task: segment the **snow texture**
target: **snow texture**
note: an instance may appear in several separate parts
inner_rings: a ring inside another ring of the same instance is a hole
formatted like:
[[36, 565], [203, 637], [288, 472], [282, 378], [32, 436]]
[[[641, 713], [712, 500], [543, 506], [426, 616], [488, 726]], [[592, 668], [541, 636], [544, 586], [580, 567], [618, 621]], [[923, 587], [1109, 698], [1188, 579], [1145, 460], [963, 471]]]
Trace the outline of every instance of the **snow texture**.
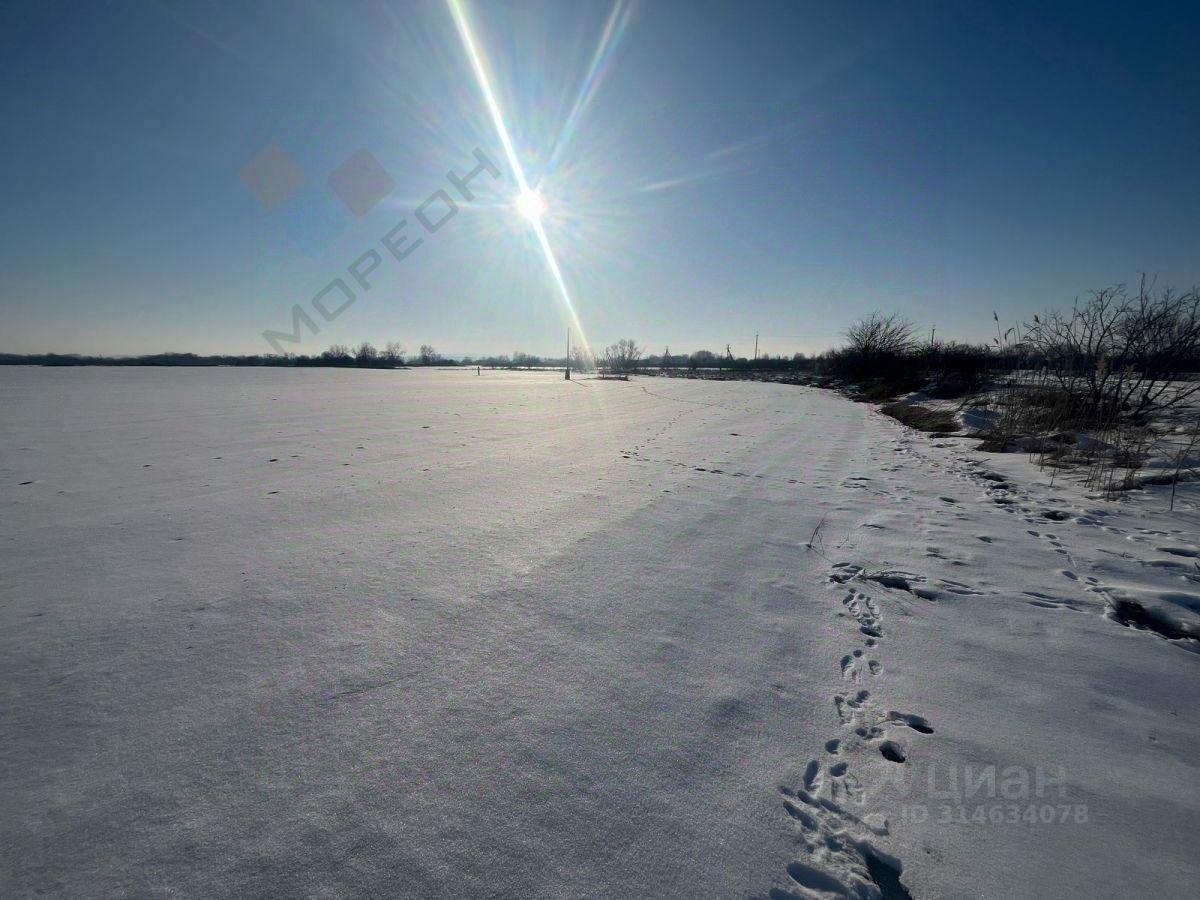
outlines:
[[618, 383], [493, 371], [0, 369], [0, 786], [4, 792], [2, 896], [774, 897], [1184, 897], [1200, 881], [1200, 658], [1193, 635], [1200, 608], [1200, 517], [1189, 484], [1168, 514], [1164, 494], [1148, 491], [1120, 504], [1096, 501], [1017, 456], [985, 456], [964, 439], [932, 439], [830, 391], [772, 384], [637, 378]]

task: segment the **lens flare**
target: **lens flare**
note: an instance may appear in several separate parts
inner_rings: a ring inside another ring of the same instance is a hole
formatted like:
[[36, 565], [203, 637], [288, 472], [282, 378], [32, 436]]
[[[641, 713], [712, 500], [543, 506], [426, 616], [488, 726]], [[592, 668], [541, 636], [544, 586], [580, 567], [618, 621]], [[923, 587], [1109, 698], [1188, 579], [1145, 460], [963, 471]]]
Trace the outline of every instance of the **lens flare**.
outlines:
[[564, 151], [574, 134], [586, 111], [611, 69], [616, 57], [616, 49], [631, 18], [631, 7], [623, 0], [615, 0], [580, 90], [560, 132], [546, 167], [546, 172], [552, 172], [556, 169]]
[[530, 189], [520, 194], [513, 203], [519, 214], [532, 223], [538, 223], [547, 211], [547, 203], [541, 193], [534, 189]]
[[[476, 41], [462, 0], [447, 0], [450, 12], [508, 162], [518, 188], [515, 205], [529, 221], [572, 324], [584, 348], [590, 353], [588, 343], [565, 280], [547, 235], [542, 219], [546, 204], [537, 191], [528, 184], [489, 77], [483, 56]], [[526, 214], [525, 209], [532, 211], [540, 204], [541, 210], [534, 215]]]

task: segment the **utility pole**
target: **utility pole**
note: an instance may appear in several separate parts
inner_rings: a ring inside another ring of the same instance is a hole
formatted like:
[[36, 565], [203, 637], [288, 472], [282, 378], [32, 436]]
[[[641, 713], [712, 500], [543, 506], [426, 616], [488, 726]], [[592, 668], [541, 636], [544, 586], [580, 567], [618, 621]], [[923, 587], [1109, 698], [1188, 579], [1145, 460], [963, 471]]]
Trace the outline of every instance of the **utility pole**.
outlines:
[[569, 381], [571, 377], [570, 364], [570, 327], [568, 326], [566, 330], [566, 346], [565, 369], [565, 379]]
[[757, 362], [757, 355], [759, 338], [759, 334], [757, 331], [755, 337], [754, 357], [754, 361]]

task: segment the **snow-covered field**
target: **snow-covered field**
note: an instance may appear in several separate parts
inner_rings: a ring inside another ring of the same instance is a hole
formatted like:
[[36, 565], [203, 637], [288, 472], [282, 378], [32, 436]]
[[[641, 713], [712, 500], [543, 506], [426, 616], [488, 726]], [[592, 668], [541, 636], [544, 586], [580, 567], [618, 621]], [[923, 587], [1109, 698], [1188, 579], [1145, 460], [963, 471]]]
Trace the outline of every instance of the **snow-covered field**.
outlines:
[[1186, 630], [1200, 618], [1200, 514], [1193, 484], [1167, 513], [1164, 495], [1149, 491], [1120, 504], [1090, 500], [1060, 473], [1054, 485], [1022, 457], [981, 455], [960, 439], [931, 439], [829, 391], [771, 384], [654, 379], [567, 382], [553, 373], [0, 368], [0, 787], [4, 795], [2, 896], [798, 897], [823, 891], [869, 897], [1188, 897], [1200, 882], [1200, 658], [1195, 642], [1121, 624], [1113, 609], [1132, 598]]

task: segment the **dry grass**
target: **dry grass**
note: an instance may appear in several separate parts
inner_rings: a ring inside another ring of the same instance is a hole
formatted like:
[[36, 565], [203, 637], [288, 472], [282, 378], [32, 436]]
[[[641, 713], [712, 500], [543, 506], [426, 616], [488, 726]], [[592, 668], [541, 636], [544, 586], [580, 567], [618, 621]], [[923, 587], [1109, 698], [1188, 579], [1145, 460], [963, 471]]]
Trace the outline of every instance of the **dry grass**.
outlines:
[[959, 427], [954, 414], [944, 410], [934, 410], [916, 403], [896, 402], [881, 406], [881, 412], [914, 429], [930, 433], [953, 432]]

